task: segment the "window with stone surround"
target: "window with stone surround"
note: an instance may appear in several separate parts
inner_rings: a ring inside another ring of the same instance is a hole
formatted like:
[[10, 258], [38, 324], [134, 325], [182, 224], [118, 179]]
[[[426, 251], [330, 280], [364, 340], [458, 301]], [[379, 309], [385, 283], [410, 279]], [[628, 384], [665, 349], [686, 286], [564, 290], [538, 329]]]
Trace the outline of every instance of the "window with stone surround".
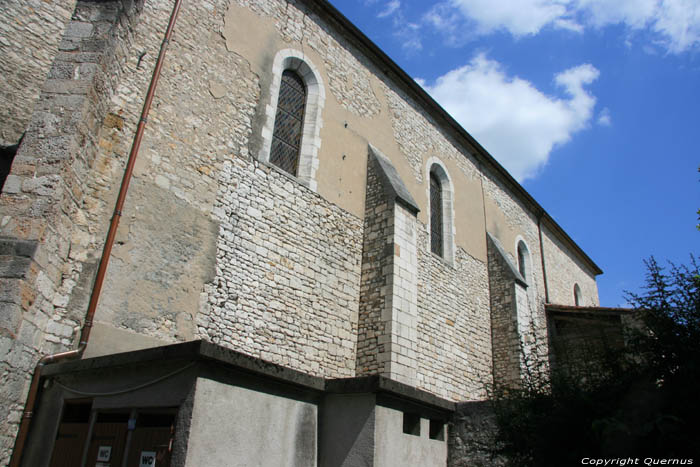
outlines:
[[431, 251], [439, 256], [443, 257], [443, 226], [442, 203], [442, 195], [440, 181], [433, 171], [430, 174], [430, 226], [431, 232], [430, 236], [431, 240]]
[[582, 297], [582, 293], [579, 285], [577, 283], [575, 284], [574, 285], [574, 300], [575, 306], [582, 306], [583, 302]]
[[529, 277], [531, 265], [530, 264], [530, 255], [529, 250], [527, 246], [523, 240], [519, 240], [517, 244], [518, 269], [523, 279], [529, 284]]
[[296, 176], [298, 166], [302, 135], [304, 111], [306, 100], [306, 85], [299, 75], [294, 71], [286, 69], [283, 73], [280, 88], [276, 116], [274, 125], [270, 155], [270, 162], [292, 175]]
[[427, 162], [427, 180], [428, 216], [429, 248], [432, 253], [442, 258], [449, 264], [454, 264], [454, 227], [453, 194], [452, 182], [445, 167], [439, 159], [433, 157]]
[[273, 66], [269, 102], [265, 110], [265, 123], [262, 129], [262, 144], [258, 157], [262, 161], [280, 169], [293, 177], [313, 191], [317, 190], [316, 173], [318, 166], [318, 152], [321, 143], [320, 136], [322, 110], [325, 102], [325, 93], [320, 73], [302, 52], [292, 49], [285, 49], [278, 52], [273, 62]]

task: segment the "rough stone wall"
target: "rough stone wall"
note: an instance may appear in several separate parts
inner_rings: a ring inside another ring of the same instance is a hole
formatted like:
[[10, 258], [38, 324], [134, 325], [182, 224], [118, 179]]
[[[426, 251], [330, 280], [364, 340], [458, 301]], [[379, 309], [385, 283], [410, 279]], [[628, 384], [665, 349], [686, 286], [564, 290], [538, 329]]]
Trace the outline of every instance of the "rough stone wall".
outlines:
[[380, 104], [370, 82], [369, 63], [358, 60], [358, 55], [352, 53], [349, 44], [343, 39], [331, 34], [326, 24], [316, 14], [310, 14], [304, 6], [299, 3], [282, 0], [235, 0], [239, 5], [249, 8], [257, 14], [274, 19], [277, 28], [284, 41], [298, 43], [304, 42], [323, 57], [324, 66], [329, 78], [329, 88], [338, 103], [345, 109], [356, 115], [367, 117], [376, 116], [380, 111]]
[[[44, 0], [4, 0], [0, 5], [0, 77], [0, 146], [17, 143], [28, 124], [35, 104], [52, 63], [67, 24], [75, 8], [76, 0], [56, 0], [48, 2]], [[81, 27], [73, 25], [76, 29]]]
[[[323, 376], [353, 376], [355, 371], [380, 371], [379, 362], [368, 357], [381, 331], [357, 322], [360, 296], [370, 294], [374, 264], [360, 286], [363, 222], [273, 169], [256, 163], [249, 154], [251, 135], [260, 130], [255, 119], [262, 83], [247, 60], [229, 49], [220, 34], [228, 6], [228, 0], [185, 1], [153, 105], [96, 320], [102, 324], [169, 342], [202, 337], [296, 369]], [[0, 200], [2, 236], [13, 240], [6, 248], [8, 302], [1, 347], [8, 355], [3, 371], [11, 389], [3, 418], [13, 432], [26, 376], [39, 352], [51, 352], [69, 347], [78, 330], [121, 174], [172, 4], [166, 0], [148, 0], [138, 22], [122, 14], [122, 2], [81, 3], [61, 45], [28, 134]], [[417, 386], [439, 395], [458, 400], [482, 397], [491, 371], [489, 305], [486, 265], [458, 247], [453, 267], [429, 254], [427, 228], [417, 223], [418, 313], [415, 357]], [[296, 3], [279, 0], [241, 1], [236, 2], [274, 20], [283, 41], [307, 44], [321, 55], [330, 93], [343, 110], [361, 117], [377, 117], [382, 110], [371, 76], [376, 70], [328, 26]], [[479, 172], [470, 151], [457, 145], [400, 93], [384, 84], [377, 87], [386, 95], [396, 139], [420, 183], [424, 179], [423, 157], [430, 153], [452, 160], [467, 178], [481, 177], [513, 228], [526, 236], [531, 250], [535, 281], [540, 277], [535, 222], [508, 192]], [[536, 282], [534, 299], [539, 303], [541, 286]], [[367, 252], [380, 246], [365, 244]]]
[[[135, 340], [141, 335], [156, 338], [163, 343], [197, 338], [196, 319], [205, 283], [212, 281], [215, 274], [216, 246], [220, 216], [214, 209], [223, 162], [244, 150], [251, 132], [253, 108], [259, 96], [258, 77], [251, 73], [247, 61], [226, 49], [225, 41], [217, 32], [223, 23], [227, 2], [184, 2], [170, 43], [142, 142], [96, 318], [97, 323], [128, 332]], [[167, 0], [150, 0], [145, 4], [130, 47], [124, 58], [122, 78], [110, 101], [109, 113], [102, 125], [97, 168], [87, 216], [90, 225], [100, 225], [101, 219], [110, 217], [123, 168], [131, 146], [144, 100], [173, 4]], [[94, 268], [105, 230], [94, 229], [81, 238], [80, 260]], [[89, 278], [81, 274], [79, 285], [88, 284]], [[74, 296], [75, 303], [86, 300], [86, 295]]]
[[418, 243], [418, 305], [419, 311], [418, 334], [418, 387], [443, 397], [460, 401], [486, 398], [487, 385], [491, 383], [492, 362], [488, 280], [486, 265], [470, 256], [462, 248], [457, 248], [454, 267], [430, 252], [427, 226], [421, 225]]
[[417, 384], [418, 311], [417, 302], [417, 222], [414, 201], [402, 198], [405, 194], [405, 186], [388, 159], [383, 155], [376, 155], [370, 150], [368, 169], [367, 202], [365, 206], [365, 225], [363, 259], [363, 293], [360, 299], [363, 324], [368, 330], [358, 334], [358, 363], [368, 361], [371, 365], [357, 366], [363, 374], [378, 373], [394, 380], [413, 386]]
[[580, 381], [594, 383], [596, 379], [607, 375], [611, 364], [619, 358], [624, 348], [624, 333], [625, 329], [620, 316], [598, 315], [592, 314], [583, 315], [561, 315], [551, 316], [549, 321], [552, 347], [552, 368]]
[[493, 240], [489, 237], [488, 262], [491, 314], [491, 323], [493, 358], [493, 384], [499, 386], [518, 386], [520, 382], [520, 363], [521, 359], [520, 340], [518, 332], [517, 311], [515, 292], [515, 281], [504, 259], [493, 244]]
[[[417, 386], [443, 397], [459, 400], [484, 398], [492, 367], [488, 283], [486, 265], [457, 245], [454, 266], [430, 253], [427, 226], [417, 222], [418, 347], [415, 356], [417, 363]], [[444, 134], [430, 117], [419, 111], [408, 97], [385, 85], [381, 85], [389, 106], [394, 136], [402, 153], [410, 165], [417, 183], [424, 182], [424, 157], [439, 155], [441, 160], [450, 160], [456, 164], [462, 175], [468, 179], [480, 177], [475, 162], [469, 152]]]
[[574, 285], [578, 282], [582, 293], [582, 300], [579, 306], [599, 306], [599, 298], [597, 286], [594, 274], [575, 256], [569, 250], [563, 246], [562, 242], [547, 230], [543, 228], [543, 241], [548, 282], [548, 287], [550, 303], [568, 305], [574, 305]]
[[449, 159], [455, 162], [464, 176], [469, 180], [480, 176], [475, 161], [468, 148], [462, 147], [447, 136], [431, 118], [422, 111], [417, 110], [411, 99], [401, 92], [384, 85], [383, 90], [387, 97], [395, 138], [403, 155], [409, 163], [418, 182], [423, 183], [425, 169], [423, 165], [423, 157], [430, 155], [439, 155], [440, 159], [445, 160]]
[[449, 425], [448, 454], [447, 467], [501, 467], [507, 465], [508, 459], [498, 453], [500, 447], [497, 440], [498, 426], [493, 406], [488, 402], [470, 402], [459, 404]]
[[[241, 178], [241, 191], [257, 172], [248, 152], [252, 133], [259, 130], [254, 115], [260, 96], [260, 77], [253, 73], [249, 62], [229, 49], [220, 33], [229, 4], [226, 0], [185, 3], [177, 23], [145, 133], [96, 320], [115, 329], [130, 331], [132, 336], [146, 335], [166, 342], [203, 337], [313, 374], [353, 375], [362, 222], [305, 191], [301, 196], [310, 205], [324, 205], [334, 215], [325, 222], [319, 211], [311, 213], [313, 229], [297, 216], [304, 211], [292, 199], [286, 183], [298, 183], [283, 176], [278, 180], [283, 190], [271, 195], [270, 202], [280, 203], [280, 195], [285, 197], [286, 220], [296, 226], [283, 234], [295, 241], [286, 252], [282, 236], [265, 233], [266, 224], [251, 225], [258, 240], [262, 234], [270, 254], [280, 254], [279, 259], [307, 269], [307, 277], [291, 277], [299, 272], [280, 265], [270, 266], [256, 243], [237, 244], [239, 254], [250, 262], [252, 269], [237, 271], [226, 248], [249, 233], [223, 228], [217, 233], [219, 223], [231, 224], [231, 204], [239, 202], [245, 218], [245, 199], [257, 202], [269, 193], [230, 192], [233, 178]], [[147, 1], [124, 65], [125, 71], [111, 102], [100, 140], [99, 168], [87, 215], [91, 223], [109, 215], [120, 174], [120, 164], [125, 160], [172, 4], [164, 0]], [[94, 265], [103, 232], [97, 229], [81, 237], [80, 261]], [[237, 307], [234, 297], [255, 299], [254, 311], [241, 305], [244, 316], [223, 315], [222, 295], [232, 300], [228, 307]], [[259, 295], [251, 286], [261, 270], [278, 275], [280, 281]], [[279, 3], [285, 8], [272, 10], [283, 15], [291, 28], [295, 21], [306, 21], [295, 8]], [[295, 310], [278, 323], [269, 316], [280, 313], [280, 307]], [[286, 290], [273, 302], [268, 295], [281, 289]], [[78, 278], [79, 287], [89, 282], [87, 274]], [[338, 236], [325, 242], [319, 239], [324, 235]], [[258, 9], [267, 2], [256, 2], [251, 8]], [[316, 348], [303, 352], [308, 341]], [[264, 303], [278, 308], [260, 310]], [[333, 249], [333, 259], [322, 252]], [[244, 169], [237, 165], [243, 160], [249, 165]], [[303, 289], [285, 289], [302, 283]], [[86, 301], [86, 294], [71, 299]]]
[[382, 315], [387, 303], [388, 284], [389, 276], [386, 272], [391, 268], [391, 258], [394, 253], [393, 243], [388, 243], [387, 235], [393, 231], [393, 202], [386, 199], [378, 170], [378, 163], [368, 156], [367, 182], [363, 236], [362, 270], [360, 290], [357, 357], [356, 376], [386, 373], [387, 361], [378, 358], [388, 350], [388, 342], [385, 333], [385, 322]]
[[73, 266], [74, 242], [80, 231], [87, 229], [84, 210], [96, 152], [98, 129], [106, 111], [106, 102], [118, 76], [118, 49], [128, 45], [136, 9], [126, 11], [121, 2], [78, 3], [36, 105], [23, 143], [16, 157], [0, 200], [0, 231], [4, 246], [1, 261], [5, 265], [2, 282], [8, 301], [2, 308], [9, 318], [3, 321], [0, 338], [3, 391], [0, 438], [0, 465], [7, 461], [16, 431], [33, 367], [40, 355], [55, 353], [73, 346], [84, 311], [67, 306], [80, 269]]
[[[528, 366], [528, 370], [538, 369], [546, 372], [547, 352], [547, 336], [546, 321], [544, 309], [545, 297], [542, 264], [542, 250], [540, 249], [538, 224], [534, 214], [527, 209], [495, 176], [486, 171], [482, 179], [485, 195], [489, 200], [495, 203], [511, 233], [520, 236], [527, 245], [529, 257], [529, 268], [525, 281], [528, 287], [516, 286], [514, 298], [517, 310], [519, 335], [524, 345], [521, 354], [525, 360], [521, 363]], [[548, 284], [553, 273], [549, 268], [549, 263], [546, 263]], [[517, 265], [517, 259], [508, 252], [511, 263]], [[502, 245], [507, 252], [509, 247], [515, 251], [516, 245]], [[498, 232], [490, 232], [496, 237]], [[543, 248], [547, 253], [547, 245]]]
[[236, 158], [225, 164], [221, 174], [221, 190], [218, 207], [223, 213], [217, 255], [217, 278], [208, 288], [209, 311], [199, 315], [198, 323], [200, 335], [215, 342], [252, 355], [315, 375], [327, 377], [354, 376], [362, 249], [362, 221], [339, 208], [276, 169], [245, 158]]

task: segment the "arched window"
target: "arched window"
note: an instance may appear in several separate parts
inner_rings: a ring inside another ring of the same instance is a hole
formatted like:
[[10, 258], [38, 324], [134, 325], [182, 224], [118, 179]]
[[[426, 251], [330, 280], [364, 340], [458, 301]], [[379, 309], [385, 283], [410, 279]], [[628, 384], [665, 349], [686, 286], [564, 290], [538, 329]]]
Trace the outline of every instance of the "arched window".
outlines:
[[443, 255], [443, 222], [442, 191], [441, 184], [437, 176], [434, 172], [430, 172], [430, 227], [431, 233], [430, 237], [431, 243], [431, 251], [436, 254], [442, 257]]
[[581, 290], [578, 284], [574, 284], [574, 300], [575, 306], [582, 306], [583, 303]]
[[429, 248], [432, 253], [441, 257], [449, 264], [454, 264], [454, 227], [453, 194], [452, 183], [445, 167], [440, 160], [432, 156], [428, 161], [425, 180], [427, 180], [426, 194], [428, 198], [428, 207], [427, 212], [428, 216]]
[[295, 177], [302, 184], [316, 192], [317, 186], [315, 175], [319, 165], [318, 152], [321, 144], [320, 133], [322, 125], [322, 112], [325, 100], [325, 93], [320, 73], [302, 52], [294, 49], [284, 49], [277, 53], [273, 62], [269, 101], [265, 108], [265, 123], [261, 130], [262, 144], [257, 158], [262, 161], [277, 167]]
[[296, 177], [302, 140], [302, 135], [307, 91], [305, 83], [295, 71], [285, 70], [282, 75], [271, 146], [269, 162]]
[[530, 261], [528, 249], [524, 241], [520, 240], [517, 245], [518, 270], [523, 278], [527, 283], [530, 266], [529, 261]]

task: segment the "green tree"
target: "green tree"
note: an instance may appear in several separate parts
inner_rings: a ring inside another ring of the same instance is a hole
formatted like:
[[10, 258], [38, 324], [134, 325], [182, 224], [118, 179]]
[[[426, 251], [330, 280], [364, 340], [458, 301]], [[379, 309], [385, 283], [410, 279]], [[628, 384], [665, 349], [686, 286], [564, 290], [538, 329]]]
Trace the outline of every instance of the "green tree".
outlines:
[[695, 257], [691, 256], [689, 264], [678, 266], [672, 263], [664, 269], [653, 257], [646, 261], [646, 283], [641, 293], [627, 293], [627, 300], [637, 310], [627, 329], [628, 345], [621, 351], [609, 351], [605, 361], [608, 371], [581, 378], [581, 373], [555, 371], [549, 379], [532, 378], [519, 390], [500, 391], [497, 387], [494, 395], [499, 434], [500, 449], [509, 459], [512, 466], [548, 466], [579, 465], [583, 457], [621, 457], [692, 458], [700, 462], [700, 398], [697, 393], [700, 386], [700, 271]]

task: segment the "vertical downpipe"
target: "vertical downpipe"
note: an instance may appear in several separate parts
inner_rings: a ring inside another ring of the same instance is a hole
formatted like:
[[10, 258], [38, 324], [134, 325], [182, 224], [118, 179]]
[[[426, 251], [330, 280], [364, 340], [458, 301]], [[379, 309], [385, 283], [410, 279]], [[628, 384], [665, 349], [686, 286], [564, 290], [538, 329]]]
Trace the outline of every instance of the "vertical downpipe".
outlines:
[[29, 431], [34, 410], [38, 397], [40, 379], [43, 367], [47, 364], [81, 357], [87, 345], [96, 309], [110, 257], [124, 203], [143, 135], [148, 116], [162, 68], [164, 59], [181, 5], [182, 0], [175, 0], [166, 32], [162, 42], [159, 55], [153, 73], [129, 156], [105, 243], [81, 333], [79, 347], [73, 350], [42, 357], [37, 364], [34, 371], [23, 415], [18, 432], [9, 467], [19, 467]]

